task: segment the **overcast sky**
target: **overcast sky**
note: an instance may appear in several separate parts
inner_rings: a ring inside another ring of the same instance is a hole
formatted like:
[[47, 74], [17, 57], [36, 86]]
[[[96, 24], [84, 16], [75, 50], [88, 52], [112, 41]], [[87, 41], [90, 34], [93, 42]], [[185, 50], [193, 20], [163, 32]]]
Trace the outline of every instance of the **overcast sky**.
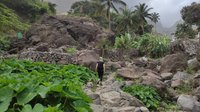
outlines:
[[[131, 9], [132, 8], [136, 5], [140, 3], [145, 3], [149, 5], [149, 7], [151, 7], [153, 8], [152, 12], [158, 12], [160, 15], [161, 23], [164, 25], [162, 26], [169, 27], [173, 25], [173, 24], [181, 19], [180, 11], [184, 5], [185, 6], [191, 4], [192, 2], [196, 2], [200, 3], [200, 0], [124, 0], [128, 5]], [[46, 0], [57, 4], [58, 8], [57, 6], [58, 13], [66, 12], [70, 7], [72, 3], [80, 0]]]

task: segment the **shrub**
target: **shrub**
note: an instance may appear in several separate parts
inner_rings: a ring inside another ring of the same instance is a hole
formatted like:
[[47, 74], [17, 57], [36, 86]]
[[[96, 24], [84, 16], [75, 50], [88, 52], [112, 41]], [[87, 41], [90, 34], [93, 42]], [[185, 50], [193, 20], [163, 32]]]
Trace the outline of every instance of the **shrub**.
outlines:
[[159, 103], [161, 100], [161, 98], [154, 88], [148, 86], [140, 85], [131, 85], [133, 86], [128, 86], [123, 88], [123, 92], [124, 91], [131, 94], [133, 96], [134, 96], [143, 102], [147, 107], [148, 108], [154, 110], [155, 110], [159, 107]]
[[127, 49], [131, 48], [132, 42], [132, 38], [130, 34], [129, 33], [125, 33], [125, 35], [121, 35], [117, 37], [116, 36], [115, 42], [115, 46], [114, 44], [115, 48], [117, 48]]
[[23, 31], [28, 29], [29, 25], [21, 22], [19, 18], [14, 12], [14, 11], [10, 9], [1, 3], [0, 4], [0, 31], [4, 33], [8, 33], [18, 30]]
[[54, 4], [50, 4], [47, 2], [42, 1], [44, 0], [1, 0], [0, 3], [4, 4], [4, 5], [13, 10], [19, 14], [22, 15], [27, 18], [31, 20], [32, 22], [38, 19], [38, 17], [42, 16], [44, 14], [48, 14], [55, 13], [55, 6]]
[[5, 35], [1, 34], [0, 35], [0, 52], [3, 51], [7, 50], [10, 46], [10, 42], [9, 38], [5, 37]]
[[170, 39], [164, 36], [161, 36], [149, 34], [146, 34], [142, 36], [137, 38], [132, 46], [138, 49], [139, 49], [139, 51], [144, 53], [148, 55], [153, 58], [158, 58], [166, 55], [169, 51], [169, 49]]

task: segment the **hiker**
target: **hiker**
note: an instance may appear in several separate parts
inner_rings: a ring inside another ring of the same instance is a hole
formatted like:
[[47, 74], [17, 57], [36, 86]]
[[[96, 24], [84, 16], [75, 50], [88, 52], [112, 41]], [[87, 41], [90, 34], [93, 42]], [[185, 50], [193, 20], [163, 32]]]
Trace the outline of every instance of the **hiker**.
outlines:
[[100, 85], [103, 79], [103, 75], [105, 71], [105, 65], [102, 57], [100, 57], [100, 58], [96, 65], [96, 70], [98, 74], [100, 81]]

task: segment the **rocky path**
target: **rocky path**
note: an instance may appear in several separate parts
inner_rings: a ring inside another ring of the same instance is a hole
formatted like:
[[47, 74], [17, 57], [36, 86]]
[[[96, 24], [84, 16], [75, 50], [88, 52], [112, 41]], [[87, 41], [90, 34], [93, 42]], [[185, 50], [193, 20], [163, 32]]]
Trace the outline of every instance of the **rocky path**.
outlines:
[[106, 80], [103, 81], [101, 86], [99, 85], [97, 85], [97, 87], [95, 91], [92, 91], [93, 84], [92, 83], [88, 83], [85, 89], [85, 91], [93, 100], [93, 104], [92, 102], [91, 106], [94, 112], [149, 112], [149, 111], [145, 106], [144, 108], [144, 104], [136, 98], [124, 92], [120, 89], [124, 84], [123, 82], [116, 81], [114, 77], [114, 74], [110, 74], [112, 75], [106, 76]]

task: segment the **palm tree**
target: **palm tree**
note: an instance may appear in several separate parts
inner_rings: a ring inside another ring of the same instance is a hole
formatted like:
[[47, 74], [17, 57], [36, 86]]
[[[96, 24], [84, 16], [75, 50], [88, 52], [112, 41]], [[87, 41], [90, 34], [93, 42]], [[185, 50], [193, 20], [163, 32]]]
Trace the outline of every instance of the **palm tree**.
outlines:
[[101, 3], [102, 7], [100, 8], [105, 9], [106, 9], [106, 14], [108, 18], [109, 24], [109, 30], [111, 30], [111, 14], [110, 13], [112, 8], [117, 14], [118, 12], [118, 10], [115, 6], [115, 4], [118, 4], [125, 7], [126, 5], [126, 3], [124, 1], [120, 0], [92, 0], [99, 3]]
[[160, 20], [160, 18], [159, 13], [153, 12], [155, 13], [150, 14], [152, 15], [151, 21], [152, 19], [152, 23], [153, 21], [155, 26], [155, 32], [156, 30], [156, 22], [157, 24], [158, 20]]
[[152, 19], [151, 13], [148, 12], [152, 9], [154, 8], [149, 8], [148, 5], [147, 6], [144, 2], [143, 4], [140, 4], [135, 6], [136, 8], [135, 12], [137, 16], [140, 21], [140, 23], [139, 23], [142, 30], [142, 33], [144, 33], [144, 25], [147, 23], [146, 18], [151, 19]]
[[134, 12], [126, 7], [125, 9], [121, 9], [121, 14], [120, 14], [114, 19], [117, 25], [116, 25], [117, 27], [116, 28], [118, 32], [122, 33], [126, 33], [128, 31], [130, 34], [131, 32], [131, 28], [132, 30], [134, 26], [135, 27], [138, 28], [136, 27], [137, 25], [137, 20], [135, 16]]

